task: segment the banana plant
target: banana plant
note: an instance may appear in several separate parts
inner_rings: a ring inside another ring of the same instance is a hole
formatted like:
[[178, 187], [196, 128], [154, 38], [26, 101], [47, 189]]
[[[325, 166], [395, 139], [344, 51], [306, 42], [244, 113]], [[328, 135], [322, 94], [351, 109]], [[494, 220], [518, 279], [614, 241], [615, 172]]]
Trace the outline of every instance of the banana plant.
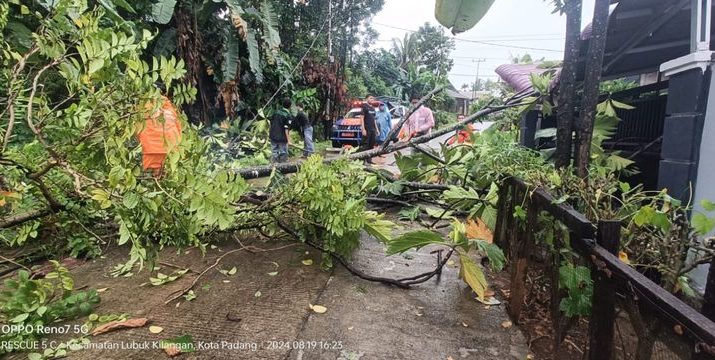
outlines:
[[462, 33], [474, 27], [486, 14], [493, 4], [495, 0], [437, 0], [435, 10], [436, 19], [444, 26], [451, 29], [453, 34]]

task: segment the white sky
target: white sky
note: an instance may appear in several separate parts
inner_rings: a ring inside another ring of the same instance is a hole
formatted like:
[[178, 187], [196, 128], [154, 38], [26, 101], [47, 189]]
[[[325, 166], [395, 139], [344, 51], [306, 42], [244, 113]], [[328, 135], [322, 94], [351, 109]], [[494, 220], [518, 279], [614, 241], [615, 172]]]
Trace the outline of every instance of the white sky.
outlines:
[[[456, 47], [452, 54], [454, 65], [449, 77], [453, 84], [459, 89], [463, 83], [474, 83], [477, 72], [477, 64], [474, 60], [483, 59], [479, 66], [480, 79], [497, 78], [494, 71], [497, 66], [509, 62], [511, 57], [528, 53], [534, 58], [562, 59], [565, 25], [565, 17], [558, 14], [551, 14], [553, 8], [549, 0], [496, 0], [494, 4], [484, 18], [472, 29], [456, 36]], [[372, 25], [381, 34], [376, 47], [391, 48], [391, 38], [403, 38], [406, 31], [395, 28], [416, 30], [426, 22], [439, 25], [434, 16], [435, 0], [385, 0], [385, 5], [382, 11], [374, 17]], [[593, 13], [594, 0], [583, 0], [583, 26], [589, 23]], [[477, 40], [503, 45], [496, 46], [470, 42], [463, 40]], [[521, 49], [516, 47], [523, 47], [556, 50], [552, 51]], [[446, 31], [449, 37], [454, 37], [450, 32]]]

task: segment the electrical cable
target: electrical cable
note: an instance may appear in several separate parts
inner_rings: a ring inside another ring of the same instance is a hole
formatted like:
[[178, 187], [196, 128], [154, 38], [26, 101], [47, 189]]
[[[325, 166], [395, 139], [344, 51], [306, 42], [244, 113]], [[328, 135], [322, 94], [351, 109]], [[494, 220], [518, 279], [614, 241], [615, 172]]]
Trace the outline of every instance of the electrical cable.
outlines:
[[[510, 48], [519, 49], [551, 52], [560, 53], [564, 52], [561, 50], [549, 49], [523, 46], [511, 45], [502, 44], [486, 41], [467, 39], [453, 37], [452, 39], [458, 41], [481, 44], [491, 46]], [[417, 30], [407, 29], [390, 25], [373, 22], [372, 25], [376, 25], [399, 30], [411, 32], [417, 32]]]
[[327, 24], [335, 17], [336, 13], [335, 13], [325, 21], [321, 27], [318, 32], [314, 37], [309, 47], [301, 58], [292, 70], [287, 78], [283, 81], [279, 87], [264, 105], [260, 109], [253, 117], [252, 121], [255, 121], [259, 113], [263, 112], [264, 109], [270, 105], [275, 98], [280, 92], [283, 88], [290, 80], [301, 65], [307, 56], [314, 46], [317, 40]]

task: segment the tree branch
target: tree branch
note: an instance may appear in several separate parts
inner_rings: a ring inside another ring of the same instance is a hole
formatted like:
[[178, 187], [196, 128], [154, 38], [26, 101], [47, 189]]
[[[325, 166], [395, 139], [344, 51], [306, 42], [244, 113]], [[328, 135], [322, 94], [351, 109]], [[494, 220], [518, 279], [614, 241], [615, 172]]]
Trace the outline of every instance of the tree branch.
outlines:
[[9, 228], [23, 223], [29, 221], [36, 220], [41, 218], [52, 214], [54, 212], [49, 208], [45, 208], [47, 209], [42, 209], [28, 212], [26, 213], [13, 216], [5, 217], [0, 223], [0, 229]]
[[[406, 142], [402, 142], [390, 145], [384, 149], [379, 148], [323, 161], [327, 164], [340, 160], [363, 160], [390, 153], [413, 146], [410, 144], [420, 144], [428, 142], [443, 135], [453, 132], [474, 121], [485, 116], [501, 111], [505, 109], [525, 105], [521, 103], [488, 108], [483, 109], [471, 115], [462, 121], [429, 134], [412, 139], [410, 143]], [[245, 179], [252, 179], [270, 176], [273, 171], [276, 171], [285, 174], [297, 172], [302, 163], [302, 162], [273, 165], [255, 167], [238, 170], [238, 174]]]
[[387, 135], [385, 141], [379, 149], [384, 151], [394, 140], [396, 136], [404, 124], [414, 112], [418, 109], [428, 100], [438, 93], [442, 91], [446, 87], [442, 86], [434, 89], [429, 93], [420, 99], [418, 103], [409, 110], [403, 117], [390, 131]]
[[[329, 255], [343, 266], [347, 270], [352, 274], [362, 279], [373, 282], [378, 282], [389, 285], [395, 286], [399, 288], [406, 289], [413, 285], [425, 282], [434, 276], [439, 274], [454, 250], [452, 248], [447, 258], [439, 260], [436, 269], [432, 271], [412, 277], [403, 279], [396, 279], [373, 276], [365, 273], [355, 268], [339, 255], [333, 252], [323, 248], [318, 245], [306, 240], [304, 243], [317, 250]], [[298, 233], [279, 220], [274, 214], [270, 214], [276, 222], [277, 226], [296, 240], [300, 241], [300, 237]]]

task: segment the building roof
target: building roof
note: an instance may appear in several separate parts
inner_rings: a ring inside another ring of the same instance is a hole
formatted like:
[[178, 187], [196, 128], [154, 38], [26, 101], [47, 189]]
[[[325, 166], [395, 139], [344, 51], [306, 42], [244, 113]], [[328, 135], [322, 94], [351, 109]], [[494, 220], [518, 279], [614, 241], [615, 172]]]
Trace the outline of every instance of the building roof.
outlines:
[[[690, 52], [690, 0], [613, 0], [617, 5], [611, 12], [604, 59], [603, 78], [614, 78], [657, 71], [662, 63], [686, 55]], [[581, 51], [582, 59], [586, 58], [591, 29], [588, 25], [582, 34], [583, 41]], [[711, 33], [715, 32], [715, 21], [711, 27]]]
[[490, 93], [486, 91], [459, 91], [452, 87], [450, 87], [445, 90], [445, 92], [448, 96], [455, 99], [472, 100], [481, 96]]
[[[611, 7], [603, 67], [603, 79], [610, 79], [655, 72], [659, 70], [661, 64], [673, 59], [686, 55], [690, 52], [690, 0], [611, 0], [615, 7]], [[506, 64], [497, 68], [496, 73], [517, 92], [527, 91], [531, 89], [530, 73], [543, 73], [546, 69], [540, 69], [534, 64]], [[585, 63], [592, 31], [590, 23], [584, 29], [581, 35], [581, 45], [578, 78], [583, 79]], [[711, 25], [711, 34], [715, 34], [715, 20]], [[715, 43], [715, 36], [712, 36], [711, 49]]]
[[518, 93], [531, 90], [532, 86], [530, 74], [541, 74], [552, 69], [539, 67], [539, 63], [534, 63], [532, 64], [507, 64], [501, 65], [494, 71], [499, 75], [502, 80]]

